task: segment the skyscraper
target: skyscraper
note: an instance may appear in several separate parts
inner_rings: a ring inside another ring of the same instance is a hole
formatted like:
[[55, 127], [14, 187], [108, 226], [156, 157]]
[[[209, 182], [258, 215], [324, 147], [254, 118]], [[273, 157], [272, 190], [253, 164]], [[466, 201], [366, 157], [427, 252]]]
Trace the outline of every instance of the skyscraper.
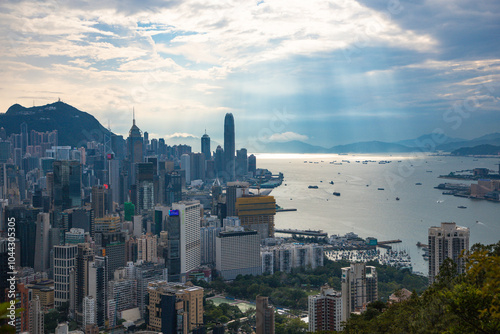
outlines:
[[378, 298], [378, 290], [377, 286], [378, 282], [378, 277], [375, 267], [371, 266], [366, 266], [366, 263], [351, 263], [351, 266], [342, 268], [342, 275], [341, 279], [342, 289], [342, 321], [347, 321], [349, 318], [351, 313], [357, 311], [364, 311], [368, 303], [376, 301]]
[[36, 241], [35, 248], [36, 246], [34, 269], [39, 272], [44, 272], [48, 270], [50, 266], [49, 259], [50, 261], [50, 255], [49, 238], [51, 226], [50, 225], [50, 213], [39, 213], [37, 217], [37, 230]]
[[93, 186], [92, 189], [92, 193], [91, 206], [94, 211], [94, 217], [97, 218], [103, 218], [106, 214], [108, 205], [107, 204], [107, 189], [104, 188], [106, 187], [100, 186]]
[[27, 127], [28, 127], [26, 122], [22, 122], [24, 123], [21, 123], [21, 146], [23, 157], [26, 152], [26, 149], [28, 145], [28, 134]]
[[248, 172], [252, 173], [252, 176], [255, 176], [256, 168], [256, 159], [255, 155], [251, 154], [248, 158]]
[[108, 256], [95, 256], [93, 261], [89, 263], [89, 295], [95, 299], [96, 319], [96, 323], [99, 327], [103, 327], [105, 325], [106, 311], [106, 307], [108, 299]]
[[5, 217], [11, 217], [15, 218], [15, 233], [20, 242], [20, 256], [21, 258], [20, 263], [21, 267], [34, 267], [36, 238], [36, 226], [37, 216], [40, 211], [39, 209], [29, 209], [24, 206], [7, 206], [4, 211]]
[[135, 120], [135, 114], [134, 112], [133, 124], [129, 132], [129, 136], [127, 140], [127, 156], [130, 163], [137, 163], [143, 161], [143, 140], [141, 130], [137, 126]]
[[275, 329], [274, 308], [268, 304], [268, 297], [260, 296], [256, 296], [256, 334], [275, 334]]
[[55, 289], [54, 302], [56, 307], [62, 306], [66, 302], [70, 302], [70, 273], [75, 270], [77, 252], [78, 248], [77, 245], [66, 245], [64, 246], [54, 246], [54, 256], [53, 265]]
[[205, 156], [201, 153], [190, 153], [190, 175], [191, 173], [190, 179], [191, 181], [196, 180], [205, 180]]
[[327, 285], [326, 285], [321, 288], [320, 294], [316, 295], [312, 295], [308, 297], [309, 325], [309, 332], [326, 331], [335, 331], [337, 332], [341, 331], [342, 302], [341, 293], [334, 290]]
[[247, 176], [248, 172], [248, 161], [247, 152], [246, 148], [241, 148], [243, 149], [237, 150], [236, 161], [236, 176], [239, 177], [243, 177]]
[[458, 273], [463, 273], [464, 269], [464, 259], [460, 258], [461, 252], [469, 249], [470, 228], [457, 226], [455, 222], [442, 222], [440, 227], [430, 227], [428, 232], [429, 260], [429, 284], [432, 284], [439, 272], [439, 269], [445, 259], [448, 258], [452, 259], [457, 265]]
[[236, 209], [236, 203], [237, 199], [244, 196], [247, 192], [249, 188], [249, 182], [227, 182], [226, 196], [226, 200], [227, 216], [237, 216]]
[[125, 234], [120, 232], [116, 233], [96, 233], [96, 244], [102, 247], [104, 255], [108, 258], [106, 266], [107, 266], [108, 270], [106, 277], [110, 279], [114, 278], [114, 271], [119, 268], [125, 266]]
[[231, 112], [225, 115], [224, 126], [224, 169], [226, 173], [226, 181], [233, 181], [235, 178], [235, 133], [234, 118]]
[[59, 207], [63, 210], [73, 207], [77, 207], [81, 205], [81, 189], [82, 179], [81, 166], [78, 161], [56, 160], [53, 164], [53, 169], [54, 183], [53, 188], [54, 206]]
[[138, 214], [148, 213], [152, 213], [154, 206], [155, 202], [154, 195], [154, 167], [153, 163], [148, 162], [146, 163], [137, 163], [136, 168], [137, 201], [136, 206]]
[[216, 239], [216, 271], [226, 280], [233, 280], [239, 275], [260, 275], [262, 272], [260, 253], [260, 237], [257, 231], [244, 231], [242, 228], [233, 230], [220, 232]]
[[165, 204], [170, 205], [175, 202], [178, 202], [182, 200], [182, 178], [180, 173], [174, 171], [165, 174]]
[[240, 197], [236, 199], [235, 209], [237, 214], [241, 221], [241, 225], [250, 229], [258, 231], [261, 239], [270, 237], [274, 237], [274, 217], [276, 213], [276, 202], [273, 196], [253, 196], [249, 197]]
[[218, 145], [214, 154], [215, 166], [216, 176], [219, 177], [223, 177], [224, 169], [224, 152], [223, 148], [219, 145]]
[[191, 181], [191, 168], [190, 163], [191, 159], [189, 154], [183, 154], [180, 159], [180, 165], [181, 169], [185, 171], [185, 179], [186, 185], [189, 185]]
[[201, 214], [200, 209], [201, 207], [199, 201], [184, 201], [173, 204], [167, 220], [167, 226], [169, 245], [169, 258], [166, 259], [169, 277], [169, 281], [184, 281], [188, 272], [200, 266], [201, 262], [201, 245], [200, 224]]
[[205, 133], [201, 138], [201, 151], [205, 156], [205, 160], [210, 160], [211, 158], [210, 139], [209, 135], [205, 132]]

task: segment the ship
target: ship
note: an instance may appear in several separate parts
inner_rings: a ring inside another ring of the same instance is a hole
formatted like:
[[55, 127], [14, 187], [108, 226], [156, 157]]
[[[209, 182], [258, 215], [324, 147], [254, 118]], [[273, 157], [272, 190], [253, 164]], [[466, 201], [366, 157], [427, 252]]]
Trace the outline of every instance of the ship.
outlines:
[[318, 189], [318, 186], [313, 186], [311, 185], [307, 187], [310, 189]]

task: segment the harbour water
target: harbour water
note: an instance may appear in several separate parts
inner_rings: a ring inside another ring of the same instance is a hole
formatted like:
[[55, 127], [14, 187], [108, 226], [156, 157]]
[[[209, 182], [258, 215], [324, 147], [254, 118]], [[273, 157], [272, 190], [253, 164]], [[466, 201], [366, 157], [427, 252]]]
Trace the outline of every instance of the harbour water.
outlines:
[[[283, 184], [270, 193], [276, 198], [277, 204], [284, 208], [296, 208], [297, 211], [277, 213], [275, 220], [276, 228], [320, 229], [330, 234], [344, 234], [351, 231], [363, 238], [374, 237], [381, 241], [386, 240], [401, 239], [402, 243], [392, 246], [397, 250], [404, 250], [411, 255], [413, 270], [428, 274], [427, 262], [423, 258], [423, 251], [416, 246], [417, 241], [427, 244], [427, 234], [429, 226], [439, 226], [441, 222], [455, 222], [459, 225], [469, 227], [471, 232], [470, 245], [479, 242], [486, 244], [497, 243], [500, 239], [500, 203], [443, 195], [441, 190], [433, 188], [443, 182], [468, 183], [463, 181], [440, 179], [438, 175], [444, 175], [457, 170], [464, 170], [482, 167], [497, 171], [499, 160], [491, 158], [477, 159], [466, 157], [433, 156], [420, 154], [367, 155], [280, 154], [257, 154], [258, 168], [266, 168], [276, 173], [281, 171], [284, 175]], [[335, 196], [332, 192], [338, 192], [341, 196]], [[392, 161], [389, 163], [378, 163], [381, 161]], [[466, 209], [461, 209], [457, 207], [465, 205]], [[319, 188], [307, 188], [311, 185]], [[362, 163], [368, 160], [373, 162]]]

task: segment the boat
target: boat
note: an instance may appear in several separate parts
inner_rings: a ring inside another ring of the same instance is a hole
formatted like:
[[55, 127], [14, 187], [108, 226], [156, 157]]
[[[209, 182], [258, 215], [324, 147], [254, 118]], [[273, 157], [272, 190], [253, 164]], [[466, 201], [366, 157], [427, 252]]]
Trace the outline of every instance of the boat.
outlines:
[[313, 186], [311, 185], [307, 187], [310, 189], [318, 189], [318, 186]]
[[456, 193], [452, 191], [445, 191], [441, 193], [444, 195], [453, 195]]
[[376, 188], [379, 190], [384, 190], [384, 188]]
[[419, 183], [415, 183], [415, 185], [422, 185], [422, 183], [418, 182]]
[[333, 195], [338, 196], [340, 196], [340, 193], [338, 192], [333, 192]]
[[398, 197], [396, 197], [396, 200], [399, 201], [401, 199]]
[[462, 206], [458, 206], [458, 208], [465, 209], [468, 207], [464, 206], [460, 205]]
[[335, 183], [332, 181], [330, 181], [329, 184], [333, 185]]

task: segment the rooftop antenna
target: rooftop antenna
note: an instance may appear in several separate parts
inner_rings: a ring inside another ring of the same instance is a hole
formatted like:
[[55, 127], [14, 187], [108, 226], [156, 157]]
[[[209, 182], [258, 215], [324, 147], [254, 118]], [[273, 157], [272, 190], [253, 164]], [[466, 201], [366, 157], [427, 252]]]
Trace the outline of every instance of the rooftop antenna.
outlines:
[[135, 125], [135, 107], [133, 107], [133, 125]]

